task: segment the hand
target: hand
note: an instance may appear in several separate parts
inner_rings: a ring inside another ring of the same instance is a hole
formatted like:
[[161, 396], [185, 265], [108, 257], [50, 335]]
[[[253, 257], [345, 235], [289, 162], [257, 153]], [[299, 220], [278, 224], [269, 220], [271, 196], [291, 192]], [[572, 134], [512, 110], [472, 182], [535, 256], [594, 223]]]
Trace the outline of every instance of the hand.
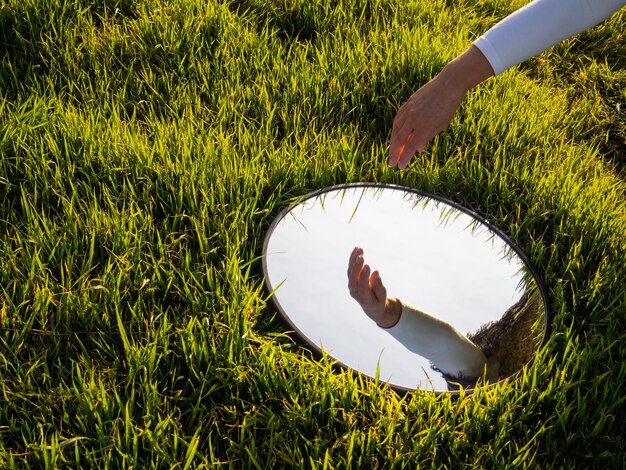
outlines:
[[390, 141], [389, 166], [404, 169], [417, 152], [422, 152], [435, 136], [448, 127], [466, 92], [489, 77], [494, 76], [494, 71], [483, 53], [473, 44], [469, 49], [446, 65], [442, 71], [432, 80], [415, 92], [399, 110], [394, 119]]
[[365, 313], [381, 327], [388, 328], [396, 324], [400, 317], [401, 313], [401, 304], [395, 299], [388, 299], [386, 289], [377, 270], [370, 274], [370, 266], [364, 263], [363, 250], [357, 246], [352, 252], [349, 260], [348, 271], [348, 282], [350, 294], [361, 306]]
[[465, 94], [465, 90], [452, 85], [439, 75], [415, 92], [399, 110], [394, 119], [390, 143], [389, 166], [404, 169], [417, 152], [422, 152], [435, 136], [448, 127]]

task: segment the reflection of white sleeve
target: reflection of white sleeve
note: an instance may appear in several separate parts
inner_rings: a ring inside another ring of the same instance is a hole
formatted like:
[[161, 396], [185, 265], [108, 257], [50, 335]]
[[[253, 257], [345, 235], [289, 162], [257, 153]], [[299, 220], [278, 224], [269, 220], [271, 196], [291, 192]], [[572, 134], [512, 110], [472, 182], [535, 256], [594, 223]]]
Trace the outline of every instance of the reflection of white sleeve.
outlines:
[[448, 375], [460, 378], [474, 378], [482, 375], [487, 362], [485, 356], [477, 346], [450, 324], [438, 318], [427, 314], [412, 306], [402, 302], [402, 314], [397, 324], [386, 330], [408, 349], [431, 361], [439, 370]]
[[618, 10], [626, 4], [626, 0], [534, 0], [497, 24], [474, 42], [490, 63], [496, 75], [517, 64], [544, 51], [561, 41], [594, 26]]

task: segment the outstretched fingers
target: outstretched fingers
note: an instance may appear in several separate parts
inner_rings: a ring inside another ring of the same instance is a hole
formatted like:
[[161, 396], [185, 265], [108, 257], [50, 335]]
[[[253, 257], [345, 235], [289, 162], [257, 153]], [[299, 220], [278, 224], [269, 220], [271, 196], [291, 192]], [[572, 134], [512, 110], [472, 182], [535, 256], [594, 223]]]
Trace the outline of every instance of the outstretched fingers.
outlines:
[[361, 271], [357, 287], [357, 299], [359, 302], [367, 304], [373, 302], [373, 294], [370, 288], [370, 265], [364, 264]]
[[387, 296], [387, 291], [381, 279], [379, 271], [375, 270], [372, 274], [370, 278], [370, 289], [377, 301], [385, 301]]
[[417, 152], [421, 152], [425, 147], [426, 143], [421, 142], [423, 141], [422, 135], [415, 130], [412, 130], [407, 137], [406, 141], [403, 145], [402, 150], [398, 157], [398, 161], [397, 165], [399, 169], [405, 169], [411, 160]]
[[364, 263], [363, 256], [363, 251], [360, 247], [355, 247], [350, 255], [347, 273], [348, 277], [348, 284], [350, 295], [354, 298], [356, 298], [362, 268]]
[[411, 129], [407, 131], [403, 129], [403, 130], [393, 133], [390, 142], [390, 151], [388, 165], [392, 167], [399, 166], [401, 159], [404, 154], [407, 144], [411, 138], [413, 134], [413, 130]]
[[425, 134], [424, 130], [415, 128], [411, 121], [405, 119], [403, 127], [394, 128], [390, 142], [389, 166], [404, 169], [417, 152], [422, 152], [432, 137]]
[[365, 263], [362, 249], [355, 247], [351, 253], [347, 270], [350, 295], [359, 303], [366, 314], [378, 324], [380, 320], [384, 317], [387, 297], [387, 292], [378, 271], [371, 272], [370, 266]]
[[400, 108], [393, 122], [390, 141], [388, 165], [391, 167], [395, 167], [398, 163], [411, 130], [410, 128], [406, 129], [405, 127], [406, 119], [406, 114], [403, 108]]
[[[376, 292], [381, 292], [380, 287], [383, 284], [377, 271], [372, 275], [370, 266], [365, 263], [362, 249], [356, 246], [353, 250], [350, 256], [347, 273], [348, 275], [348, 284], [350, 295], [361, 304], [368, 304], [376, 301], [377, 297]], [[375, 280], [378, 276], [378, 281]]]

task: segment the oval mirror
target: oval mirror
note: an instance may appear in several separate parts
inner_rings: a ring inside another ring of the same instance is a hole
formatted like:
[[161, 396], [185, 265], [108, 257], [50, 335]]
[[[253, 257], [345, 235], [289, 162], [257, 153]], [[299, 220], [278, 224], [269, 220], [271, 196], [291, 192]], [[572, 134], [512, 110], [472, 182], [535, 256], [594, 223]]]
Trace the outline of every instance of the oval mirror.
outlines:
[[[278, 311], [298, 335], [315, 351], [327, 354], [344, 366], [403, 390], [423, 389], [438, 392], [456, 392], [460, 387], [471, 389], [481, 382], [493, 383], [513, 376], [529, 362], [548, 334], [549, 312], [543, 285], [523, 254], [501, 233], [480, 217], [456, 204], [413, 189], [389, 185], [353, 184], [330, 187], [305, 196], [281, 212], [271, 225], [264, 242], [263, 265], [266, 286]], [[374, 277], [363, 269], [365, 264], [378, 271], [391, 306], [397, 315], [394, 324], [384, 328], [366, 314], [367, 306], [350, 293], [356, 281], [363, 294], [373, 293], [375, 299], [381, 296]]]

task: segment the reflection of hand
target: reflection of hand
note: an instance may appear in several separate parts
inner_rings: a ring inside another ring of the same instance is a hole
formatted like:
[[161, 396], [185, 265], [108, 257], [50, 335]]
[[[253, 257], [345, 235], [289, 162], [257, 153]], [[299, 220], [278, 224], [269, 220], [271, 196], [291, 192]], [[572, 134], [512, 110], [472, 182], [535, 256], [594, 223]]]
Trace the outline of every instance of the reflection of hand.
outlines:
[[350, 256], [348, 268], [348, 282], [350, 294], [361, 306], [365, 313], [381, 327], [388, 328], [396, 324], [400, 317], [401, 313], [401, 304], [395, 299], [388, 299], [386, 289], [378, 271], [375, 271], [370, 274], [370, 266], [364, 263], [363, 251], [360, 247], [355, 247]]
[[466, 92], [474, 86], [493, 75], [493, 69], [481, 51], [472, 45], [468, 50], [452, 61], [432, 80], [415, 92], [399, 110], [393, 122], [388, 163], [391, 167], [397, 166], [401, 169], [405, 168], [416, 152], [422, 152], [430, 141], [439, 133], [448, 127]]

